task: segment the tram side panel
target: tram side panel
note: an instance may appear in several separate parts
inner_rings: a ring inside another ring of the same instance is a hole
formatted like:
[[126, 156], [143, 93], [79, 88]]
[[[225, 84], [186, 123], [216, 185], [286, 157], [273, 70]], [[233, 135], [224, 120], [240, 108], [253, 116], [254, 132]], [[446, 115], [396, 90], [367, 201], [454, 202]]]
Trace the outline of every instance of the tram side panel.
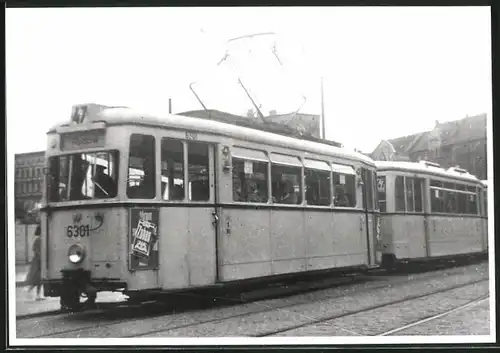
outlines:
[[219, 240], [219, 248], [220, 277], [222, 281], [238, 280], [266, 276], [345, 267], [368, 266], [368, 251], [365, 216], [363, 212], [304, 211], [300, 210], [263, 210], [230, 208], [224, 210], [223, 225]]
[[312, 234], [317, 234], [316, 229], [305, 229], [304, 217], [308, 216], [301, 210], [271, 210], [271, 245], [272, 267], [272, 273], [275, 275], [283, 274], [306, 271], [305, 254], [305, 250], [307, 233]]
[[[310, 265], [308, 269], [335, 268], [363, 266], [368, 265], [368, 249], [366, 233], [366, 220], [364, 212], [348, 212], [336, 211], [329, 214], [325, 214], [330, 220], [325, 222], [326, 224], [331, 223], [331, 228], [326, 230], [326, 237], [324, 237], [320, 229], [322, 221], [318, 218], [314, 223], [314, 219], [309, 219], [310, 223], [306, 225], [306, 232], [308, 239], [307, 257]], [[324, 217], [319, 214], [316, 215]]]
[[271, 240], [270, 236], [271, 212], [267, 209], [241, 208], [225, 208], [222, 212], [221, 232], [219, 233], [218, 250], [219, 273], [220, 279], [222, 282], [272, 275], [271, 258]]
[[390, 215], [389, 217], [392, 227], [393, 234], [392, 237], [392, 253], [395, 255], [396, 259], [412, 259], [423, 258], [427, 256], [427, 249], [425, 235], [424, 217], [419, 215], [401, 214]]
[[431, 215], [429, 218], [429, 247], [430, 257], [438, 257], [463, 254], [481, 252], [482, 248], [481, 222], [479, 217], [455, 217]]

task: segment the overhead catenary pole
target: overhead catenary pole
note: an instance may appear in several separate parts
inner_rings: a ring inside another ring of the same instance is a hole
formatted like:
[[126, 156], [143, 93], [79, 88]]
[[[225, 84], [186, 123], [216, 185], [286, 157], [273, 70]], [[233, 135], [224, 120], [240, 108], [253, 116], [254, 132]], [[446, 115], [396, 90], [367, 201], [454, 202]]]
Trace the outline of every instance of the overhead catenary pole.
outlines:
[[325, 128], [325, 120], [324, 105], [324, 101], [323, 82], [323, 77], [321, 77], [321, 123], [322, 133], [322, 137], [324, 140], [326, 135]]

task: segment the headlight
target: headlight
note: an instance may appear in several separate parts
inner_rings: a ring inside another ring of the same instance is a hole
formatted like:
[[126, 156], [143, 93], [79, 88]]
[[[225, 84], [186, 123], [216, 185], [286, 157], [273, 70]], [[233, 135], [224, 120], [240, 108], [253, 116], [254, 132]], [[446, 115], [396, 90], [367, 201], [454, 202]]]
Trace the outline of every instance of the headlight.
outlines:
[[71, 263], [77, 264], [78, 263], [82, 262], [85, 256], [85, 252], [83, 248], [79, 245], [78, 244], [74, 244], [69, 248], [68, 253], [68, 257]]

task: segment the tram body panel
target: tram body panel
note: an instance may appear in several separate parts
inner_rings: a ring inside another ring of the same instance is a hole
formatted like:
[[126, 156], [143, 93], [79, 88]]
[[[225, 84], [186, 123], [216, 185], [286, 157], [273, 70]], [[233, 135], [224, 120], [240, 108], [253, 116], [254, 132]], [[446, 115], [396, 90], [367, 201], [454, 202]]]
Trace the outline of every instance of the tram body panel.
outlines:
[[221, 282], [272, 275], [271, 262], [271, 213], [270, 209], [254, 209], [253, 208], [224, 208], [222, 212], [221, 223], [221, 229], [218, 244], [219, 263], [220, 269], [219, 273]]
[[[121, 240], [123, 234], [127, 234], [126, 221], [123, 209], [109, 208], [101, 208], [97, 209], [74, 209], [60, 210], [49, 214], [48, 234], [46, 248], [47, 271], [45, 278], [49, 280], [62, 279], [63, 275], [61, 270], [70, 270], [81, 269], [90, 271], [92, 278], [120, 279], [123, 275], [122, 271], [124, 262], [123, 253], [124, 244]], [[75, 264], [70, 262], [68, 258], [68, 249], [75, 244], [80, 245], [84, 251], [84, 259], [79, 263]]]
[[[304, 212], [301, 210], [278, 210], [271, 210], [271, 249], [272, 271], [273, 275], [305, 271], [305, 258], [306, 236], [304, 225]], [[315, 229], [308, 229], [308, 232], [314, 234]]]
[[422, 258], [427, 257], [427, 249], [425, 235], [424, 215], [416, 215], [402, 214], [400, 215], [396, 215], [386, 216], [391, 224], [392, 232], [391, 242], [392, 246], [391, 253], [395, 255], [397, 259]]
[[213, 223], [213, 217], [214, 207], [189, 207], [187, 210], [189, 224], [188, 225], [188, 255], [187, 263], [189, 282], [190, 286], [194, 287], [215, 284], [216, 280], [216, 227]]
[[[308, 239], [307, 248], [307, 260], [306, 265], [307, 270], [315, 270], [339, 268], [345, 267], [364, 266], [368, 265], [368, 250], [366, 239], [365, 214], [361, 212], [348, 212], [336, 211], [329, 214], [321, 212], [317, 213], [311, 213], [318, 218], [306, 216], [307, 221], [305, 235]], [[321, 218], [328, 216], [329, 219], [322, 221]]]
[[377, 258], [377, 222], [376, 220], [378, 216], [373, 213], [368, 213], [367, 218], [367, 230], [365, 227], [366, 237], [365, 244], [366, 244], [368, 255], [367, 261], [369, 266], [376, 266], [380, 264], [380, 262]]
[[482, 251], [482, 235], [480, 230], [481, 226], [481, 220], [477, 217], [458, 217], [436, 216], [429, 216], [430, 227], [429, 242], [429, 249], [430, 257], [437, 257], [473, 253], [478, 253]]

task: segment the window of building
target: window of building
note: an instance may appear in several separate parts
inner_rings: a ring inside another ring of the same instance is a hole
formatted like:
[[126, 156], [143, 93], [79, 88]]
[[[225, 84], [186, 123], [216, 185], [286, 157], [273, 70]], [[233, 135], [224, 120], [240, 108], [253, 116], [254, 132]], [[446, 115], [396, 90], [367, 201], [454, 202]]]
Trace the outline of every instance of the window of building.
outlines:
[[385, 212], [387, 211], [386, 204], [386, 177], [384, 176], [378, 176], [377, 179], [377, 191], [379, 203], [379, 206], [380, 212]]
[[302, 165], [299, 158], [280, 154], [272, 154], [271, 159], [272, 162], [271, 167], [272, 195], [274, 203], [298, 205], [302, 203], [302, 184], [301, 179], [302, 169]]
[[329, 206], [332, 199], [330, 187], [331, 175], [331, 169], [329, 164], [323, 161], [307, 160], [304, 160], [305, 171], [304, 174], [305, 178], [306, 196], [306, 201], [308, 205]]
[[190, 201], [207, 201], [210, 199], [209, 162], [209, 145], [205, 143], [195, 142], [189, 142], [187, 147], [188, 149], [188, 195]]
[[182, 141], [168, 138], [163, 138], [161, 142], [161, 186], [162, 198], [165, 200], [185, 200], [184, 181], [184, 145]]
[[405, 192], [404, 181], [404, 177], [400, 176], [396, 176], [395, 181], [395, 195], [396, 211], [402, 211], [402, 212], [406, 211], [405, 202]]
[[338, 207], [356, 207], [356, 173], [354, 167], [345, 165], [336, 164], [332, 164], [333, 177], [334, 189], [334, 205]]
[[130, 139], [129, 150], [128, 178], [127, 181], [127, 196], [132, 199], [154, 199], [156, 194], [155, 151], [155, 139], [152, 135], [132, 134]]

